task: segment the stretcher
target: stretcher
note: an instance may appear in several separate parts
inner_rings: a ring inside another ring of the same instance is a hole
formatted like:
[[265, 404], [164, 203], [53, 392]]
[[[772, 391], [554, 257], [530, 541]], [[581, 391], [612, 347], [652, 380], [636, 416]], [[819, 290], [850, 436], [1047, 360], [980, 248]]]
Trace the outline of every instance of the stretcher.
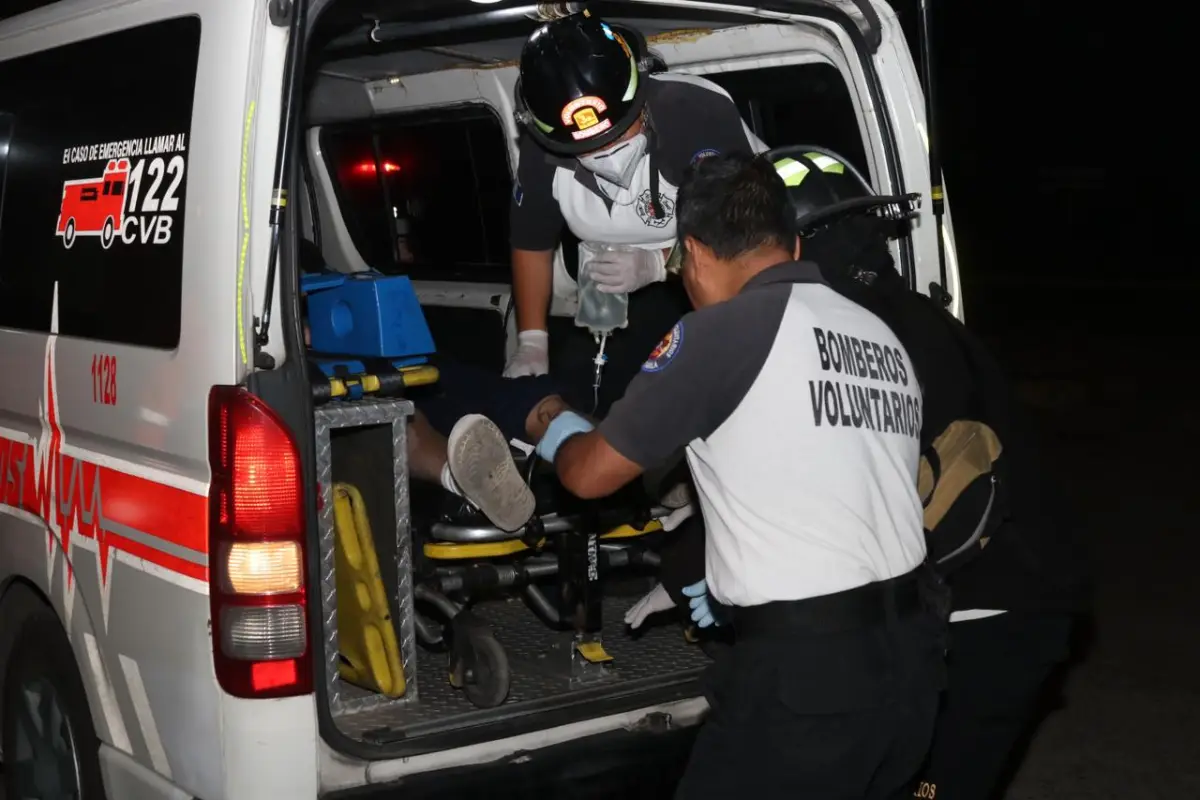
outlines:
[[605, 648], [601, 632], [605, 580], [617, 570], [641, 568], [652, 571], [660, 565], [653, 535], [663, 529], [658, 519], [670, 512], [650, 504], [640, 486], [603, 501], [580, 501], [559, 488], [551, 470], [540, 468], [533, 455], [522, 464], [539, 500], [536, 514], [524, 528], [513, 533], [497, 528], [456, 498], [444, 497], [442, 511], [417, 526], [421, 545], [415, 596], [418, 603], [416, 634], [423, 645], [450, 653], [450, 679], [476, 707], [489, 708], [505, 701], [512, 673], [502, 644], [470, 610], [475, 601], [504, 593], [522, 600], [543, 625], [560, 634], [548, 649], [520, 666], [564, 681], [572, 688], [613, 677], [618, 666]]
[[[418, 546], [412, 596], [419, 606], [413, 618], [417, 640], [427, 649], [447, 653], [448, 681], [478, 708], [492, 708], [506, 701], [513, 674], [506, 647], [473, 608], [479, 599], [506, 596], [522, 600], [544, 625], [559, 634], [550, 649], [525, 666], [574, 686], [614, 678], [616, 667], [602, 640], [604, 579], [617, 570], [658, 567], [658, 555], [649, 544], [667, 510], [652, 505], [639, 486], [600, 501], [582, 501], [561, 489], [552, 471], [535, 456], [516, 456], [538, 500], [535, 516], [519, 531], [506, 533], [458, 499], [438, 489], [432, 510], [412, 509]], [[308, 298], [311, 349], [307, 356], [314, 400], [319, 407], [338, 400], [350, 404], [369, 396], [402, 396], [407, 389], [436, 383], [440, 373], [429, 361], [436, 348], [408, 278], [369, 273], [356, 276], [321, 274], [303, 276], [302, 287]], [[339, 670], [342, 680], [389, 698], [403, 697], [406, 689], [402, 659], [361, 496], [353, 486], [337, 482], [334, 493]]]
[[[507, 532], [493, 526], [467, 508], [444, 514], [428, 524], [413, 597], [428, 609], [415, 615], [417, 638], [425, 647], [448, 654], [448, 681], [478, 708], [492, 708], [506, 701], [513, 675], [506, 650], [488, 624], [470, 611], [474, 600], [500, 592], [517, 592], [547, 627], [565, 634], [532, 665], [545, 675], [560, 677], [573, 687], [612, 677], [614, 660], [605, 649], [601, 635], [603, 580], [614, 571], [628, 567], [657, 568], [660, 558], [643, 540], [663, 527], [655, 517], [669, 513], [664, 508], [648, 508], [630, 495], [623, 502], [593, 509], [578, 500], [568, 513], [542, 510], [520, 531]], [[353, 485], [334, 483], [335, 561], [336, 566], [339, 669], [341, 680], [392, 699], [404, 696], [406, 688], [401, 651], [379, 567], [372, 531], [361, 494]]]
[[[410, 486], [414, 494], [434, 494], [434, 504], [414, 504], [412, 526], [416, 555], [412, 586], [416, 608], [411, 617], [418, 643], [428, 650], [446, 655], [448, 681], [476, 708], [494, 708], [508, 698], [514, 669], [503, 641], [473, 610], [477, 602], [504, 597], [529, 606], [531, 628], [545, 630], [552, 645], [516, 667], [535, 670], [546, 680], [564, 681], [568, 689], [617, 677], [618, 665], [605, 647], [602, 634], [606, 579], [621, 570], [656, 570], [660, 561], [653, 540], [669, 510], [652, 505], [638, 486], [601, 501], [581, 501], [560, 488], [552, 470], [534, 456], [518, 456], [518, 462], [538, 499], [535, 516], [518, 532], [503, 531], [457, 497], [431, 485]], [[356, 487], [338, 480], [333, 486], [338, 666], [340, 680], [387, 698], [403, 698], [407, 691], [403, 659], [365, 505]]]

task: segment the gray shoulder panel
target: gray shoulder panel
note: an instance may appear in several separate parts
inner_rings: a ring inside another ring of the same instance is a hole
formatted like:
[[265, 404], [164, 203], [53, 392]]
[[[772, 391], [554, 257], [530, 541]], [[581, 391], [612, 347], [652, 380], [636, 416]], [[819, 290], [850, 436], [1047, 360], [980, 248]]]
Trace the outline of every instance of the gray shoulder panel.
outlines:
[[659, 168], [664, 177], [677, 187], [684, 181], [687, 168], [696, 161], [708, 155], [735, 152], [753, 153], [753, 149], [738, 109], [730, 97], [719, 87], [703, 79], [688, 75], [653, 80], [653, 90], [648, 101], [652, 122], [658, 135]]
[[757, 379], [774, 344], [791, 292], [790, 283], [750, 289], [730, 300], [686, 315], [655, 349], [599, 429], [609, 443], [623, 455], [646, 469], [663, 461], [688, 442], [708, 437], [736, 410]]

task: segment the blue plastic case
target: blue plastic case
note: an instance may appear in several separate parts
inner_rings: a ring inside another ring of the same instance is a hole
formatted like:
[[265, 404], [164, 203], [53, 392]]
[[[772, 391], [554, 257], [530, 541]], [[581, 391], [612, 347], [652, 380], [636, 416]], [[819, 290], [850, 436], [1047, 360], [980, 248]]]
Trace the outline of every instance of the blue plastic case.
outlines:
[[372, 358], [403, 359], [408, 363], [419, 363], [436, 352], [434, 341], [410, 280], [407, 276], [387, 276], [374, 272], [348, 274], [317, 273], [301, 276], [301, 289], [308, 297], [308, 313], [311, 347], [314, 352]]

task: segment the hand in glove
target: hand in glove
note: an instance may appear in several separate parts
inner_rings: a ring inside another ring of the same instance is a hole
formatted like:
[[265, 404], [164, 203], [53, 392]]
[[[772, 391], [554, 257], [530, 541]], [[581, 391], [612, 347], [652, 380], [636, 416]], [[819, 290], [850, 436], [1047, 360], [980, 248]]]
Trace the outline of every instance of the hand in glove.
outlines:
[[604, 250], [588, 263], [587, 268], [599, 291], [607, 293], [631, 293], [651, 283], [665, 280], [666, 274], [664, 257], [661, 251], [636, 248], [629, 248], [620, 250]]
[[518, 333], [518, 347], [508, 361], [503, 372], [503, 377], [508, 378], [543, 375], [548, 372], [548, 332], [540, 330], [529, 330]]
[[634, 629], [638, 628], [650, 615], [673, 608], [675, 604], [665, 587], [660, 582], [655, 587], [628, 610], [624, 618], [625, 623]]
[[690, 598], [689, 605], [691, 609], [691, 619], [701, 628], [720, 624], [713, 614], [708, 597], [706, 580], [702, 580], [682, 589], [683, 594]]

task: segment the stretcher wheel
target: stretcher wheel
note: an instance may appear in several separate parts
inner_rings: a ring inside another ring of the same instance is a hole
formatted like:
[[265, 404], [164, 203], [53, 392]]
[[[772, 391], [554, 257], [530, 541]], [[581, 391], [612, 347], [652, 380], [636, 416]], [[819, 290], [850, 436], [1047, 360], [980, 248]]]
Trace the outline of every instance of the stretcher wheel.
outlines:
[[463, 690], [469, 701], [478, 708], [492, 708], [502, 704], [507, 697], [511, 683], [511, 671], [505, 651], [488, 626], [468, 611], [457, 614], [450, 624], [451, 639], [449, 661], [449, 678], [452, 686]]

